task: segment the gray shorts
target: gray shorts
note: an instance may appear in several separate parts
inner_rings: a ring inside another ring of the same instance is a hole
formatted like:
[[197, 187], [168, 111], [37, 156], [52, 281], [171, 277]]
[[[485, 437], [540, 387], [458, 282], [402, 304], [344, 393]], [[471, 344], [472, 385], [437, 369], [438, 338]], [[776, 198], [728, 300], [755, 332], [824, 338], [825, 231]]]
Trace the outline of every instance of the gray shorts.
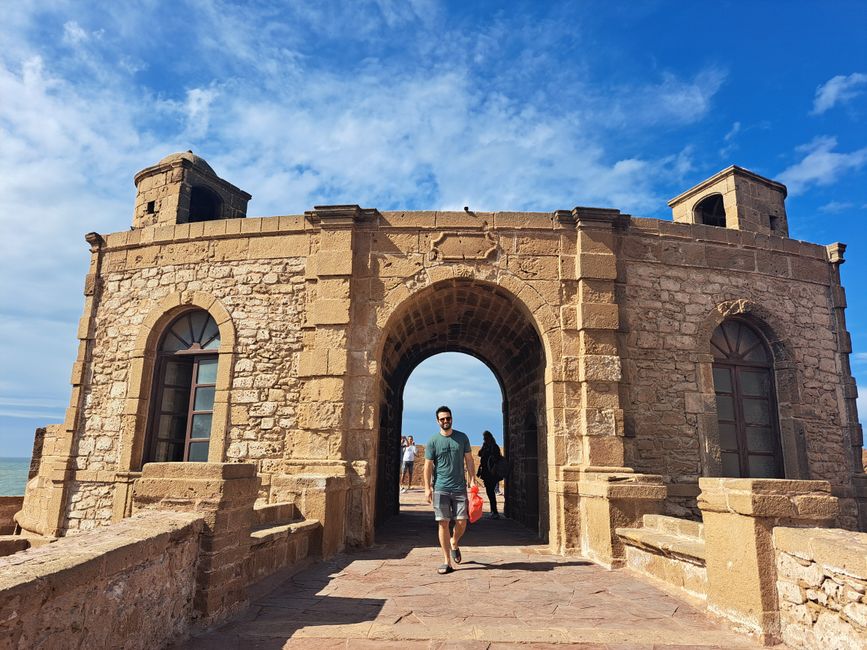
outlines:
[[433, 491], [432, 503], [436, 521], [451, 520], [464, 520], [468, 519], [468, 499], [466, 491], [458, 492], [449, 492]]

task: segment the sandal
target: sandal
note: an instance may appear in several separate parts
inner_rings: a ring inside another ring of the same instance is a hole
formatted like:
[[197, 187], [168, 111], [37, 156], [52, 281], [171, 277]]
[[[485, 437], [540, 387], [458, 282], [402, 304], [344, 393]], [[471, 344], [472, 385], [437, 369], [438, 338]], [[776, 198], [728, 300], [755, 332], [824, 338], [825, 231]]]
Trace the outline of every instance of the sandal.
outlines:
[[451, 554], [451, 558], [455, 563], [460, 564], [462, 560], [460, 548], [451, 549], [450, 556]]
[[450, 573], [454, 571], [453, 567], [447, 564], [443, 564], [437, 569], [437, 573], [441, 575], [444, 575]]

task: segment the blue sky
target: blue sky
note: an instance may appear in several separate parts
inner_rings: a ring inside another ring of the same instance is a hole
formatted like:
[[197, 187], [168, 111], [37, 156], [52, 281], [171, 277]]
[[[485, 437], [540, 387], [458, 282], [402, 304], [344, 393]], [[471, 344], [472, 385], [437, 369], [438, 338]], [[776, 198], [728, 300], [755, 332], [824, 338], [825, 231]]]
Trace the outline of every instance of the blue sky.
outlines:
[[[0, 29], [0, 279], [0, 455], [28, 455], [34, 426], [63, 419], [88, 255], [83, 233], [123, 231], [131, 225], [134, 173], [171, 152], [190, 149], [206, 158], [220, 175], [253, 194], [249, 215], [297, 214], [315, 204], [358, 203], [366, 207], [415, 209], [550, 210], [586, 205], [615, 207], [638, 216], [671, 218], [665, 201], [733, 162], [789, 185], [787, 207], [792, 237], [821, 243], [844, 242], [850, 246], [843, 269], [862, 413], [867, 405], [867, 298], [865, 294], [867, 191], [867, 5], [863, 2], [428, 2], [424, 1], [228, 3], [201, 1], [115, 3], [36, 1], [5, 4]], [[491, 413], [459, 423], [468, 432], [490, 427]], [[431, 387], [443, 366], [431, 361]]]

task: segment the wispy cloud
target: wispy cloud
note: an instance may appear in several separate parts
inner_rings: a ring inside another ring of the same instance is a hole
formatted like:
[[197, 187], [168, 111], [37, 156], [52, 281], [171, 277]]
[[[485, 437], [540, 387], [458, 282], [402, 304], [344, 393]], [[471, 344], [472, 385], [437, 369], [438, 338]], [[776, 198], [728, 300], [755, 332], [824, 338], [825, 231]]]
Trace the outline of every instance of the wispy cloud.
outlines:
[[832, 201], [819, 207], [818, 210], [823, 213], [830, 214], [835, 214], [851, 210], [855, 207], [855, 203], [848, 201]]
[[836, 137], [824, 136], [815, 139], [811, 142], [798, 148], [797, 151], [803, 155], [802, 159], [786, 169], [778, 175], [779, 179], [788, 186], [790, 195], [799, 195], [814, 185], [824, 186], [833, 184], [843, 175], [854, 170], [858, 170], [867, 163], [867, 147], [847, 153], [836, 152], [837, 141]]
[[821, 114], [840, 104], [850, 101], [867, 89], [867, 74], [855, 72], [849, 75], [839, 75], [835, 76], [817, 88], [811, 114], [816, 115]]

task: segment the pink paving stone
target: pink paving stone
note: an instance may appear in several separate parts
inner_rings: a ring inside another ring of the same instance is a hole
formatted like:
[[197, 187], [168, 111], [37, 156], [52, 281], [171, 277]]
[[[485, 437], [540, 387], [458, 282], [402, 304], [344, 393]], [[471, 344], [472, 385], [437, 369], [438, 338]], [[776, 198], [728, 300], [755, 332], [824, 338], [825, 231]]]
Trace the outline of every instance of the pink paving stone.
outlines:
[[176, 648], [409, 648], [457, 648], [499, 650], [514, 648], [559, 648], [641, 650], [656, 648], [761, 648], [753, 639], [734, 633], [695, 608], [638, 579], [625, 570], [608, 571], [580, 558], [551, 555], [528, 531], [512, 521], [483, 519], [470, 527], [462, 542], [464, 561], [452, 575], [438, 576], [435, 568], [442, 562], [432, 515], [419, 492], [402, 495], [410, 503], [378, 531], [376, 543], [372, 548], [350, 552], [300, 571], [268, 595], [258, 599], [245, 613], [222, 627], [178, 644]]

